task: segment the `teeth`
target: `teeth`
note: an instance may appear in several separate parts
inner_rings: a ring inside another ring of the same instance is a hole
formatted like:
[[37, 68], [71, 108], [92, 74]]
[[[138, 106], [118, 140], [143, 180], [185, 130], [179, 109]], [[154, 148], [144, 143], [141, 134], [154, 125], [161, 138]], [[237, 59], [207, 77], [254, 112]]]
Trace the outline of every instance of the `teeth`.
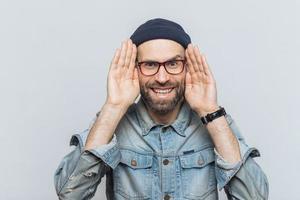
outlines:
[[172, 88], [168, 89], [154, 89], [153, 88], [154, 92], [162, 94], [164, 94], [168, 93], [172, 91]]

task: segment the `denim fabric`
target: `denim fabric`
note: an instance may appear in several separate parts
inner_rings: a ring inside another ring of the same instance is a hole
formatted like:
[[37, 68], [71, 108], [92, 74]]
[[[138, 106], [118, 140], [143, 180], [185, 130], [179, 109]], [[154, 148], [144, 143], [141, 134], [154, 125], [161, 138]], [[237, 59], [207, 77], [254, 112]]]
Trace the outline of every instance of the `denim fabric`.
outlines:
[[189, 107], [188, 103], [184, 102], [176, 119], [171, 125], [156, 124], [149, 116], [142, 99], [131, 106], [121, 120], [116, 129], [113, 138], [110, 143], [88, 151], [84, 151], [84, 146], [87, 136], [95, 118], [92, 121], [90, 127], [81, 133], [73, 135], [69, 144], [76, 147], [63, 158], [56, 171], [54, 177], [55, 188], [59, 199], [92, 199], [103, 176], [106, 175], [106, 197], [110, 200], [123, 200], [127, 199], [142, 200], [146, 199], [161, 200], [175, 199], [180, 200], [218, 200], [218, 190], [225, 189], [228, 199], [242, 199], [249, 200], [268, 199], [268, 181], [266, 176], [259, 165], [254, 161], [254, 157], [261, 156], [256, 148], [248, 146], [231, 116], [227, 114], [226, 119], [237, 139], [239, 144], [242, 161], [232, 164], [225, 161], [216, 150], [206, 128], [202, 123], [198, 115]]

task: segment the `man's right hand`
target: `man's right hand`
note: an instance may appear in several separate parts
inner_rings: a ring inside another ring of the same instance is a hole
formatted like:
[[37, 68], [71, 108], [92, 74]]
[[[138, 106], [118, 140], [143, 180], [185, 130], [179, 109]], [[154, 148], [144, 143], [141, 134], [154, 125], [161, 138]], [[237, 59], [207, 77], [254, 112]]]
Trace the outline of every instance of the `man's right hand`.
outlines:
[[138, 72], [135, 66], [136, 57], [137, 53], [137, 49], [130, 39], [122, 42], [121, 50], [119, 49], [116, 50], [114, 57], [111, 63], [107, 81], [107, 98], [105, 103], [102, 107], [96, 120], [91, 129], [87, 138], [85, 146], [85, 150], [93, 149], [110, 142], [113, 136], [115, 130], [122, 117], [125, 113], [128, 108], [135, 100], [139, 94], [140, 90], [138, 78]]
[[122, 42], [121, 50], [117, 49], [111, 63], [107, 81], [107, 95], [106, 104], [115, 106], [125, 108], [129, 107], [135, 100], [139, 94], [140, 90], [138, 78], [138, 72], [136, 66], [135, 68], [135, 64], [137, 53], [137, 49], [130, 39], [128, 39]]

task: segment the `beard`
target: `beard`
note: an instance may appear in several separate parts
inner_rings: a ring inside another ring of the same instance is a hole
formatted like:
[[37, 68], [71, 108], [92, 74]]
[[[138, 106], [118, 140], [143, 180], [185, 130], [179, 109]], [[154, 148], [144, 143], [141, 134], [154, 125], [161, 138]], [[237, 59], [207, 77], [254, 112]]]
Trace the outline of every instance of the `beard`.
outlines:
[[[183, 101], [184, 97], [185, 90], [184, 83], [180, 83], [178, 82], [173, 84], [169, 83], [163, 84], [164, 85], [157, 83], [151, 84], [147, 83], [144, 85], [142, 85], [140, 93], [141, 93], [141, 97], [144, 102], [149, 109], [158, 114], [162, 115], [170, 112], [173, 111], [178, 104]], [[157, 100], [152, 97], [150, 93], [152, 89], [150, 88], [155, 88], [158, 87], [174, 87], [175, 95], [172, 99], [168, 99], [168, 100], [165, 99]]]

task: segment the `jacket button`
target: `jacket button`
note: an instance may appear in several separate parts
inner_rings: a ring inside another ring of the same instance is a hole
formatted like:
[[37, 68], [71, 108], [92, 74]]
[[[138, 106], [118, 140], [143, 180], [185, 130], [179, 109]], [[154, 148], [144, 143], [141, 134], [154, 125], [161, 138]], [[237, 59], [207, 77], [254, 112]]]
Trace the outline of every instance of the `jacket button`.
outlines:
[[164, 159], [163, 162], [164, 165], [168, 165], [169, 161], [168, 159]]
[[164, 196], [164, 200], [170, 200], [171, 197], [167, 194]]
[[88, 172], [84, 175], [88, 176], [86, 177], [90, 177], [94, 174], [92, 172]]
[[136, 160], [132, 159], [134, 160], [131, 160], [131, 164], [132, 166], [136, 166], [137, 164]]
[[198, 160], [198, 165], [203, 165], [204, 163], [205, 162], [201, 159]]

